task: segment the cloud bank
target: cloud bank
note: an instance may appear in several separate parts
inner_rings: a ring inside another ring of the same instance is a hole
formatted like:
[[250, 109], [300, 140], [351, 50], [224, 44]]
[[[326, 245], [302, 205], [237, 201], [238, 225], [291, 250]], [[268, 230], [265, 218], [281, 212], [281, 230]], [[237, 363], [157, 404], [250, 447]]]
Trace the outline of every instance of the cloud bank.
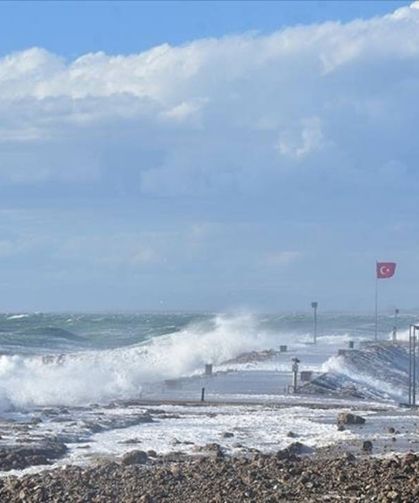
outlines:
[[11, 54], [0, 59], [0, 172], [3, 182], [15, 184], [53, 180], [90, 183], [117, 178], [120, 186], [136, 187], [139, 192], [161, 195], [216, 193], [234, 190], [245, 193], [265, 190], [291, 172], [309, 170], [326, 171], [325, 176], [335, 176], [341, 169], [355, 176], [364, 176], [368, 170], [391, 178], [410, 167], [406, 132], [415, 120], [419, 71], [419, 10], [416, 3], [386, 16], [343, 24], [336, 22], [287, 28], [268, 35], [253, 33], [214, 39], [198, 40], [176, 48], [165, 44], [139, 54], [110, 56], [103, 53], [87, 54], [70, 62], [39, 47]]
[[[419, 2], [373, 19], [289, 27], [270, 34], [252, 33], [193, 41], [181, 46], [160, 45], [142, 53], [129, 55], [87, 54], [72, 61], [37, 47], [0, 58], [0, 257], [8, 268], [0, 286], [17, 303], [22, 295], [18, 287], [30, 284], [28, 298], [56, 299], [66, 284], [67, 300], [77, 294], [84, 306], [93, 298], [100, 299], [91, 306], [112, 306], [117, 292], [121, 306], [138, 306], [138, 297], [150, 299], [149, 308], [164, 299], [177, 299], [178, 305], [198, 307], [252, 302], [275, 305], [279, 292], [294, 306], [302, 294], [312, 296], [320, 286], [344, 289], [348, 297], [358, 291], [358, 270], [366, 277], [369, 265], [377, 258], [399, 260], [418, 269], [419, 243], [412, 236], [419, 235], [414, 201], [408, 194], [418, 183]], [[347, 267], [357, 273], [346, 276]], [[87, 281], [90, 289], [79, 291]], [[342, 271], [342, 260], [349, 265]]]

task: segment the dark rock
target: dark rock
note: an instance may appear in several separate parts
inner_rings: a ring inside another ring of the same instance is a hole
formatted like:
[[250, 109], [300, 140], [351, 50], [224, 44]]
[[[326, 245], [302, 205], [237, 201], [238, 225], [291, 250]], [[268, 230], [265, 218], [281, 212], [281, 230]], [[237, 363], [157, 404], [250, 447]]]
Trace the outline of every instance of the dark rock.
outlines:
[[39, 444], [27, 446], [15, 447], [6, 447], [0, 450], [0, 470], [21, 469], [31, 466], [49, 464], [51, 460], [57, 459], [63, 456], [67, 452], [67, 448], [65, 444], [58, 442], [46, 441]]
[[120, 444], [124, 444], [128, 445], [133, 444], [137, 444], [141, 443], [141, 440], [137, 438], [131, 438], [119, 442]]
[[215, 443], [210, 443], [212, 444], [207, 444], [203, 446], [195, 446], [194, 449], [195, 452], [203, 452], [206, 454], [220, 459], [224, 457], [224, 452], [222, 448], [219, 444]]
[[234, 437], [234, 434], [231, 432], [225, 432], [222, 434], [222, 438], [230, 438]]
[[364, 452], [368, 452], [368, 453], [372, 452], [373, 446], [372, 442], [369, 440], [365, 440], [362, 445], [362, 449]]
[[338, 424], [358, 425], [363, 424], [365, 423], [365, 419], [362, 417], [351, 413], [345, 412], [343, 412], [338, 414], [337, 420]]
[[121, 459], [121, 464], [125, 465], [145, 464], [147, 462], [148, 458], [147, 453], [143, 451], [139, 450], [133, 450], [123, 455]]
[[351, 463], [355, 462], [356, 461], [356, 457], [350, 452], [346, 451], [344, 455], [345, 460]]
[[299, 455], [312, 453], [313, 449], [310, 448], [299, 442], [294, 442], [288, 446], [288, 447], [277, 452], [276, 455], [277, 459], [281, 460], [285, 460], [296, 459]]

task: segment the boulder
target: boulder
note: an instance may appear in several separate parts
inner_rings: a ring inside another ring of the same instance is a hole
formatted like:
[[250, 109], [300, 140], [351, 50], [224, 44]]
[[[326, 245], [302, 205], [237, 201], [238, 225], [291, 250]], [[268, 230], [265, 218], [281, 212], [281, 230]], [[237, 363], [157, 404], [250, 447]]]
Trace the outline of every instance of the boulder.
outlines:
[[368, 453], [372, 452], [373, 446], [372, 442], [369, 440], [365, 440], [362, 445], [362, 449], [364, 452], [368, 452]]
[[313, 449], [297, 441], [292, 443], [288, 447], [277, 452], [276, 457], [280, 460], [290, 460], [294, 459], [299, 455], [312, 453]]
[[121, 459], [121, 464], [126, 465], [145, 464], [148, 460], [148, 456], [146, 452], [139, 450], [133, 450], [123, 455]]
[[365, 419], [363, 417], [347, 412], [343, 412], [338, 414], [337, 420], [338, 424], [346, 425], [360, 425], [365, 423]]
[[211, 443], [203, 446], [195, 446], [193, 450], [196, 452], [202, 452], [206, 454], [207, 456], [214, 457], [220, 459], [224, 457], [224, 452], [222, 448], [219, 444], [215, 443]]
[[234, 434], [231, 432], [225, 432], [222, 434], [222, 438], [230, 438], [234, 437]]

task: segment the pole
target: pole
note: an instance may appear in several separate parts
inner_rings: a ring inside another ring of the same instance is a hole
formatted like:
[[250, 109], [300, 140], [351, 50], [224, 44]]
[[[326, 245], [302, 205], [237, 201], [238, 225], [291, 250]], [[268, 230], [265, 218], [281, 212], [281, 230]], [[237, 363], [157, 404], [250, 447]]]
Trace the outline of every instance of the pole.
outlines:
[[294, 394], [297, 393], [298, 389], [298, 373], [300, 360], [298, 358], [294, 358], [292, 359], [293, 365], [292, 364], [293, 382], [293, 386], [292, 384]]
[[394, 321], [393, 342], [395, 342], [397, 341], [398, 323], [398, 319], [399, 309], [397, 308], [396, 307], [394, 317]]
[[415, 408], [416, 404], [416, 330], [417, 326], [413, 326], [413, 360], [412, 365], [413, 369], [412, 374], [412, 404]]
[[409, 329], [409, 367], [408, 388], [408, 403], [410, 407], [412, 404], [412, 352], [412, 327], [410, 324]]
[[318, 302], [316, 301], [311, 303], [311, 307], [313, 308], [313, 320], [314, 326], [313, 339], [313, 343], [316, 344], [317, 342], [317, 312]]
[[377, 263], [376, 261], [375, 274], [375, 323], [374, 340], [377, 341], [378, 339], [378, 284], [377, 267]]

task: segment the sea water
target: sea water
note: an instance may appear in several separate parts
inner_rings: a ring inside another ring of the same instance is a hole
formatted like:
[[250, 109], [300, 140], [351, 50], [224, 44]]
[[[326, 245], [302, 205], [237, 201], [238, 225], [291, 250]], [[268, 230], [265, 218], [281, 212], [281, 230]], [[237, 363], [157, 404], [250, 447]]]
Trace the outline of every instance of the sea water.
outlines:
[[[224, 363], [246, 352], [270, 349], [278, 350], [280, 345], [286, 345], [303, 359], [306, 367], [315, 370], [323, 367], [339, 348], [347, 347], [349, 341], [371, 340], [374, 336], [374, 317], [369, 315], [332, 313], [319, 315], [317, 331], [318, 345], [312, 345], [314, 327], [311, 313], [265, 314], [236, 313], [232, 314], [192, 313], [119, 313], [85, 314], [10, 313], [0, 315], [0, 411], [12, 407], [24, 408], [49, 405], [83, 405], [94, 402], [104, 402], [116, 399], [137, 397], [145, 384], [192, 375], [202, 372], [206, 362], [222, 368]], [[394, 321], [391, 314], [379, 317], [379, 339], [390, 339]], [[272, 365], [269, 361], [248, 364], [246, 368], [287, 370], [290, 366], [290, 357]], [[415, 312], [398, 316], [399, 336], [405, 337], [410, 323], [416, 320]], [[332, 361], [333, 370], [338, 371], [336, 361]]]
[[[390, 442], [388, 425], [396, 421], [406, 448], [410, 447], [416, 418], [409, 413], [394, 412], [405, 391], [406, 360], [403, 347], [390, 353], [395, 359], [390, 361], [372, 350], [370, 363], [359, 368], [356, 362], [336, 356], [339, 349], [348, 348], [349, 341], [354, 341], [356, 347], [374, 338], [375, 319], [370, 315], [329, 313], [318, 317], [317, 344], [313, 344], [313, 319], [311, 313], [255, 314], [241, 312], [226, 314], [202, 313], [118, 313], [82, 314], [12, 313], [0, 315], [0, 444], [9, 446], [51, 438], [65, 442], [69, 449], [65, 457], [57, 461], [58, 465], [67, 463], [86, 464], [97, 457], [118, 456], [133, 448], [154, 449], [160, 454], [174, 451], [195, 452], [193, 447], [219, 441], [231, 455], [253, 447], [269, 452], [284, 447], [294, 440], [287, 435], [291, 429], [306, 446], [319, 447], [341, 442], [360, 442], [365, 435], [380, 442]], [[355, 385], [367, 398], [358, 401], [345, 395], [338, 396], [287, 394], [285, 385], [291, 384], [291, 366], [293, 357], [300, 359], [300, 369], [329, 373], [336, 383]], [[359, 413], [369, 417], [368, 428], [358, 432], [336, 430], [336, 415], [343, 408], [356, 407]], [[394, 320], [390, 314], [379, 317], [379, 339], [390, 341]], [[399, 338], [406, 339], [409, 324], [417, 319], [415, 313], [399, 316]], [[199, 400], [201, 387], [205, 385], [210, 403], [200, 407], [186, 400]], [[205, 378], [202, 374], [206, 363], [213, 364], [215, 376]], [[143, 423], [141, 416], [151, 413], [154, 421]], [[231, 439], [222, 438], [225, 430], [235, 434]], [[275, 350], [261, 358], [257, 358], [264, 350]], [[39, 470], [44, 467], [33, 467], [16, 473]], [[288, 351], [280, 353], [278, 348], [285, 345]], [[148, 398], [154, 399], [153, 405], [146, 406]], [[383, 398], [377, 406], [376, 397]]]

